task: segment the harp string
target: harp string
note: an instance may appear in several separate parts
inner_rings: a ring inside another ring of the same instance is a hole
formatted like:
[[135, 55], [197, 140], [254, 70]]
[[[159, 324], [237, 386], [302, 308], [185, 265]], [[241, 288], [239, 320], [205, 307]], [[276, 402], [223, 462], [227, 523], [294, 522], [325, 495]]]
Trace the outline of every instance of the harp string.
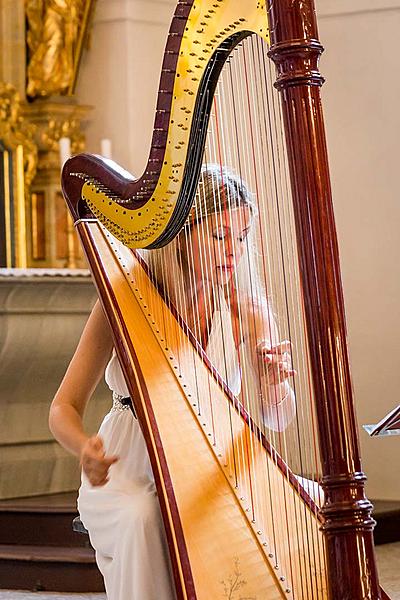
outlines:
[[[205, 300], [205, 306], [206, 310], [205, 319], [206, 320], [205, 337], [208, 341], [211, 335], [213, 310], [214, 310], [215, 299], [212, 296], [209, 301]], [[208, 220], [201, 220], [200, 207], [196, 204], [196, 221], [198, 221], [202, 240], [208, 240], [211, 234], [209, 226]], [[208, 243], [203, 242], [203, 246], [205, 250], [206, 281], [208, 282], [212, 276], [211, 269], [211, 250]], [[215, 427], [215, 422], [213, 406], [210, 390], [209, 387], [209, 407], [212, 421]], [[234, 455], [234, 468], [233, 466], [235, 481], [237, 481], [236, 458]], [[223, 444], [225, 451], [229, 446], [230, 441], [225, 438]], [[206, 183], [202, 174], [201, 182], [202, 188], [205, 189]], [[230, 428], [230, 434], [232, 440], [233, 436], [232, 426]]]
[[[233, 407], [229, 407], [229, 416], [231, 428], [231, 439], [232, 453], [235, 469], [234, 475], [235, 481], [235, 487], [239, 487], [240, 483], [238, 473], [245, 473], [246, 480], [248, 481], [248, 463], [247, 459], [248, 455], [247, 441], [242, 438], [236, 442], [232, 426], [232, 413]], [[214, 110], [211, 116], [210, 126], [209, 130], [210, 134], [210, 142], [205, 157], [206, 170], [212, 164], [219, 164], [222, 168], [221, 146], [218, 150], [218, 137], [216, 120], [217, 116], [215, 99], [213, 106]], [[229, 191], [225, 198], [221, 198], [221, 192], [214, 173], [211, 177], [212, 182], [213, 206], [217, 227], [222, 231], [226, 224], [223, 217], [223, 213], [220, 208], [229, 201]], [[223, 369], [226, 373], [221, 373], [226, 380], [228, 372], [227, 356], [225, 350], [225, 337], [223, 329], [222, 331]], [[217, 249], [218, 255], [216, 258], [219, 264], [223, 264], [225, 251], [225, 242], [223, 242], [223, 252], [219, 244]], [[229, 284], [226, 289], [228, 305], [229, 306], [231, 302], [231, 290]], [[219, 293], [217, 297], [217, 303], [220, 314], [222, 309], [221, 304], [221, 294]]]
[[[215, 129], [214, 136], [214, 154], [213, 161], [220, 165], [220, 170], [224, 164], [229, 164], [226, 149], [229, 144], [226, 144], [222, 114], [220, 107], [221, 99], [223, 92], [223, 81], [222, 79], [215, 101], [212, 125]], [[248, 438], [242, 439], [241, 456], [242, 472], [246, 472], [246, 487], [248, 488], [251, 504], [251, 509], [254, 519], [254, 506], [252, 476], [251, 470], [250, 455], [253, 449], [249, 448]], [[226, 210], [231, 211], [231, 203], [230, 190], [228, 189], [222, 204], [219, 199], [219, 204], [225, 212], [220, 215], [219, 219], [221, 227], [226, 226], [227, 216]], [[233, 278], [231, 278], [229, 283], [226, 288], [228, 306], [235, 302], [240, 309], [240, 303], [235, 292], [235, 288], [233, 284]], [[240, 329], [241, 321], [239, 315], [239, 328], [235, 322], [236, 344], [238, 336], [241, 341], [242, 335]], [[234, 265], [234, 277], [237, 270], [236, 255], [233, 255]], [[234, 247], [234, 241], [231, 233], [227, 235], [231, 237], [230, 242], [232, 247]], [[224, 236], [223, 249], [223, 255], [226, 252], [225, 245], [226, 238]], [[238, 352], [239, 367], [241, 370], [240, 359], [240, 355]], [[220, 134], [219, 129], [221, 129], [222, 137]], [[221, 177], [223, 181], [223, 176], [221, 171]], [[224, 259], [221, 256], [220, 262]]]
[[[286, 238], [285, 244], [288, 245], [287, 238], [289, 236], [285, 235], [282, 235], [281, 233], [281, 245], [283, 246], [282, 240]], [[290, 286], [286, 285], [286, 288], [289, 289], [287, 296], [289, 296], [293, 297], [293, 293], [291, 289], [290, 290]], [[303, 460], [301, 460], [301, 465], [303, 465]], [[280, 194], [276, 193], [275, 196], [277, 196]], [[296, 325], [295, 326], [296, 328]]]
[[[249, 404], [248, 400], [249, 394], [247, 387], [247, 379], [245, 378], [243, 382], [242, 397], [243, 395], [243, 403], [246, 409], [249, 410]], [[248, 147], [249, 140], [249, 136], [243, 134], [243, 128], [242, 130], [242, 140], [247, 142], [247, 151], [244, 156], [246, 165], [246, 171], [250, 170], [249, 169], [248, 160], [250, 155]], [[253, 520], [255, 520], [253, 494], [251, 480], [251, 475], [249, 478], [249, 488], [250, 495], [252, 502], [252, 514]], [[239, 109], [242, 114], [245, 114], [246, 100], [248, 103], [248, 98], [246, 99], [242, 94], [241, 101], [242, 106]], [[220, 163], [224, 162], [227, 164], [232, 164], [230, 158], [225, 156], [226, 157], [222, 160], [220, 156], [219, 159]], [[249, 328], [249, 323], [245, 323], [243, 327]], [[252, 296], [253, 294], [253, 290], [251, 290]], [[251, 287], [251, 280], [250, 283], [250, 289]], [[242, 319], [239, 320], [242, 322]]]
[[[219, 161], [229, 165], [236, 164], [229, 155], [229, 148], [233, 147], [237, 152], [237, 159], [236, 163], [240, 166], [237, 170], [241, 179], [243, 180], [241, 163], [245, 157], [241, 156], [239, 144], [232, 143], [232, 140], [227, 146], [228, 152], [224, 151], [224, 159]], [[243, 380], [243, 390], [242, 388], [243, 403], [248, 410], [249, 408], [249, 397], [248, 382], [245, 377]], [[247, 328], [248, 331], [249, 327], [249, 323], [243, 323], [243, 318], [241, 314], [239, 316], [239, 328], [241, 332], [241, 339], [243, 336], [243, 330]], [[238, 137], [237, 129], [238, 127], [238, 122], [236, 119], [236, 115], [234, 115], [233, 122], [230, 127], [227, 127], [228, 131], [235, 132], [236, 129], [236, 137]], [[219, 95], [219, 99], [223, 97], [224, 86], [222, 84]], [[248, 136], [243, 136], [243, 132], [241, 137], [248, 140]], [[255, 517], [254, 510], [254, 502], [252, 507], [253, 511], [253, 517]], [[235, 113], [228, 110], [227, 115]], [[255, 485], [255, 489], [259, 491], [259, 486]], [[235, 279], [237, 276], [237, 269], [235, 269]], [[232, 94], [233, 102], [236, 95]], [[238, 109], [243, 113], [243, 107]], [[226, 103], [224, 100], [223, 104], [225, 107]], [[237, 303], [240, 309], [240, 302]], [[220, 108], [220, 112], [222, 115], [222, 111]], [[250, 495], [252, 495], [251, 490], [250, 491]], [[231, 84], [231, 90], [233, 87]], [[249, 156], [248, 152], [246, 156]], [[247, 244], [248, 240], [246, 240]], [[251, 288], [251, 281], [250, 286]]]
[[[261, 96], [257, 87], [258, 79], [257, 75], [259, 68], [254, 59], [254, 53], [252, 57], [247, 56], [248, 52], [248, 39], [243, 44], [243, 53], [244, 71], [247, 96], [247, 100], [248, 120], [250, 128], [251, 142], [251, 160], [253, 164], [255, 179], [255, 185], [256, 195], [260, 217], [258, 221], [259, 239], [261, 249], [262, 247], [261, 258], [262, 262], [261, 271], [263, 279], [263, 285], [267, 297], [271, 296], [271, 284], [269, 274], [271, 270], [271, 265], [274, 261], [272, 252], [264, 252], [267, 247], [265, 236], [265, 232], [270, 230], [270, 218], [266, 216], [265, 208], [259, 199], [266, 197], [264, 182], [270, 180], [266, 171], [263, 154], [263, 148], [262, 139], [260, 142], [260, 135], [256, 135], [253, 123], [254, 120], [262, 125], [264, 115], [261, 114], [259, 101]], [[267, 328], [271, 332], [270, 341], [272, 345], [273, 337], [274, 325], [272, 321], [271, 311], [269, 309], [266, 313], [262, 312], [263, 321], [267, 320]], [[252, 93], [249, 92], [249, 79], [255, 86]], [[264, 365], [264, 375], [268, 384], [268, 374]], [[278, 427], [280, 425], [279, 420], [279, 413], [277, 412]], [[250, 105], [250, 98], [252, 98], [252, 105]], [[282, 383], [279, 377], [278, 384]], [[262, 413], [264, 407], [261, 405]]]
[[[283, 195], [283, 189], [282, 182], [286, 179], [282, 177], [283, 172], [281, 162], [281, 150], [279, 142], [279, 130], [278, 125], [279, 121], [276, 117], [276, 105], [273, 94], [267, 93], [265, 97], [269, 100], [267, 109], [270, 126], [273, 169], [272, 167], [273, 194], [276, 207], [276, 212], [278, 224], [280, 256], [282, 279], [281, 284], [284, 291], [284, 302], [286, 314], [287, 337], [293, 343], [292, 331], [297, 331], [298, 311], [294, 311], [292, 324], [288, 306], [296, 306], [294, 299], [291, 264], [293, 260], [288, 260], [287, 256], [292, 256], [293, 238], [289, 224], [287, 207], [289, 203], [280, 201], [288, 195]], [[296, 514], [296, 532], [297, 538], [301, 537], [301, 543], [309, 551], [310, 543], [307, 528], [300, 527], [299, 523], [303, 526], [301, 515]], [[300, 453], [300, 466], [302, 472], [304, 467], [304, 460], [299, 443]], [[309, 574], [304, 572], [304, 567], [300, 560], [300, 569], [303, 574], [301, 583]], [[293, 388], [298, 399], [296, 379], [293, 380]], [[299, 423], [297, 420], [297, 438], [300, 439], [300, 430]], [[270, 79], [265, 89], [273, 90]], [[285, 438], [285, 453], [289, 442]], [[265, 65], [265, 56], [262, 52], [262, 56]], [[294, 364], [298, 370], [294, 359]], [[299, 538], [296, 543], [300, 543]]]
[[[257, 88], [253, 98], [257, 100], [257, 121], [260, 125], [260, 135], [256, 137], [260, 164], [260, 170], [262, 174], [260, 178], [260, 191], [261, 197], [268, 199], [268, 192], [266, 189], [266, 182], [271, 181], [271, 168], [270, 163], [266, 164], [267, 158], [269, 159], [269, 155], [265, 151], [271, 144], [267, 144], [265, 110], [265, 96], [260, 89], [260, 78], [257, 74], [259, 70], [253, 53], [253, 61], [250, 61], [250, 68], [254, 62], [255, 66], [251, 75], [250, 79], [255, 82]], [[267, 252], [262, 251], [262, 267], [261, 271], [264, 279], [263, 284], [266, 290], [267, 297], [272, 297], [272, 290], [274, 286], [271, 275], [272, 273], [272, 265], [276, 260], [274, 255], [276, 244], [271, 244]], [[266, 201], [264, 209], [260, 208], [259, 230], [260, 232], [260, 244], [263, 249], [267, 248], [264, 231], [272, 232], [271, 223], [271, 218], [269, 214], [270, 206], [270, 202]], [[268, 327], [272, 331], [272, 324], [271, 311], [268, 311]], [[273, 441], [274, 447], [278, 447], [279, 442], [273, 432]], [[264, 413], [264, 407], [262, 404], [261, 412], [265, 424]], [[279, 412], [276, 416], [279, 424]], [[264, 435], [266, 432], [266, 427], [264, 424]]]
[[[248, 128], [248, 118], [242, 121], [240, 134], [242, 143], [245, 139], [243, 146], [245, 150], [245, 155], [244, 160], [241, 161], [245, 172], [241, 176], [242, 179], [246, 179], [251, 172], [251, 161], [252, 163], [251, 154], [250, 141], [252, 134], [251, 129]], [[239, 99], [240, 105], [238, 111], [245, 115], [248, 114], [249, 103], [248, 94], [239, 83], [243, 75], [239, 65], [234, 70], [235, 90], [238, 90]], [[263, 238], [263, 232], [260, 226], [260, 221], [258, 221], [259, 236], [261, 241]], [[262, 254], [264, 265], [263, 263], [263, 268], [265, 271], [264, 253]], [[255, 296], [254, 289], [251, 293], [252, 299]], [[268, 323], [268, 329], [271, 330], [271, 323]], [[266, 291], [268, 295], [268, 286], [265, 285]], [[258, 174], [256, 169], [254, 175]], [[235, 94], [233, 94], [233, 98], [235, 98]], [[263, 322], [264, 320], [264, 312], [263, 314]], [[238, 144], [238, 151], [240, 147]], [[282, 514], [281, 518], [285, 516]], [[247, 324], [248, 328], [249, 330], [249, 325]]]
[[[236, 101], [235, 100], [233, 67], [229, 64], [228, 82], [230, 105], [230, 109], [227, 114], [231, 116], [230, 123], [230, 129], [232, 136], [230, 147], [234, 148], [236, 160], [231, 157], [228, 158], [228, 164], [236, 164], [239, 176], [242, 181], [244, 180], [242, 160], [240, 149]], [[263, 487], [261, 491], [264, 497], [264, 505], [266, 500], [271, 509], [272, 515], [272, 545], [274, 552], [276, 556], [276, 546], [274, 524], [274, 510], [275, 510], [270, 482], [269, 464], [266, 460], [266, 468], [268, 485]], [[245, 395], [249, 398], [250, 393], [248, 389], [247, 378], [244, 378], [245, 386]], [[250, 257], [249, 238], [246, 238], [247, 256]], [[242, 329], [249, 328], [249, 323], [245, 323]], [[257, 293], [257, 302], [259, 305], [261, 299]], [[258, 362], [258, 374], [260, 377], [260, 367]], [[262, 418], [264, 417], [263, 412], [263, 407], [261, 407]], [[242, 315], [240, 315], [240, 323], [242, 323]], [[258, 436], [261, 437], [261, 430]], [[267, 314], [270, 318], [270, 313]]]
[[[232, 302], [236, 302], [239, 313], [239, 325], [234, 324], [236, 329], [235, 334], [236, 339], [242, 340], [243, 334], [241, 326], [242, 324], [240, 312], [240, 303], [235, 292], [235, 286], [233, 285], [233, 281], [236, 277], [237, 264], [236, 263], [236, 256], [234, 256], [235, 265], [233, 277], [227, 287], [227, 295], [228, 305], [232, 305]], [[221, 129], [224, 129], [224, 122], [222, 118], [221, 103], [222, 101], [224, 105], [224, 91], [223, 78], [222, 78], [218, 87], [218, 93], [215, 98], [213, 119], [216, 119], [219, 113], [219, 120], [221, 124]], [[215, 156], [221, 168], [223, 164], [227, 165], [231, 164], [231, 157], [227, 155], [227, 150], [231, 146], [230, 142], [225, 140], [225, 130], [222, 139], [223, 158], [221, 155], [221, 141], [219, 141], [220, 146], [218, 156]], [[230, 208], [230, 192], [228, 190], [227, 198], [229, 210]], [[243, 457], [245, 453], [243, 438], [242, 443], [241, 453]], [[239, 363], [241, 370], [241, 360], [240, 353], [238, 353]], [[230, 242], [233, 248], [234, 242], [231, 234], [231, 238]], [[254, 503], [252, 500], [252, 510], [254, 515]], [[251, 477], [249, 477], [249, 484], [251, 490]], [[212, 119], [211, 126], [213, 128], [213, 121]], [[229, 135], [229, 128], [227, 131], [227, 135]], [[252, 491], [249, 495], [252, 496]]]
[[[254, 177], [255, 196], [258, 204], [258, 199], [260, 194], [259, 183], [259, 168], [256, 164], [254, 143], [255, 144], [251, 110], [250, 109], [250, 97], [245, 50], [246, 45], [244, 41], [242, 59], [244, 70], [244, 76], [245, 86], [241, 86], [241, 101], [243, 105], [241, 111], [248, 116], [243, 123], [243, 131], [242, 135], [246, 141], [245, 147], [245, 159], [242, 163], [245, 169], [245, 173], [240, 175], [242, 179], [246, 179], [247, 173], [253, 171]], [[253, 249], [249, 248], [248, 237], [247, 240], [247, 265], [249, 273], [249, 282], [251, 294], [252, 306], [252, 320], [251, 317], [251, 311], [248, 315], [248, 321], [246, 325], [247, 330], [253, 332], [255, 343], [257, 340], [256, 312], [261, 316], [262, 324], [262, 328], [268, 330], [270, 334], [272, 330], [269, 310], [260, 312], [260, 308], [265, 309], [260, 286], [256, 284], [254, 279], [255, 275], [252, 271], [250, 260], [251, 253]], [[254, 411], [263, 414], [263, 406], [262, 401], [260, 407], [257, 406], [257, 402], [251, 402], [251, 390], [246, 389], [247, 403], [247, 409], [251, 415]], [[261, 385], [262, 378], [267, 375], [265, 364], [261, 365], [260, 361], [256, 361], [256, 366], [257, 378]], [[240, 72], [237, 65], [236, 70], [236, 85], [239, 86], [240, 78]], [[260, 222], [257, 220], [260, 239], [261, 244], [263, 239], [263, 231], [259, 226]], [[268, 288], [264, 285], [265, 292], [268, 297]], [[261, 260], [264, 262], [264, 255]], [[259, 395], [255, 397], [259, 400]], [[246, 382], [249, 378], [245, 378]]]
[[[311, 455], [307, 470], [311, 467], [311, 478], [317, 480], [319, 476], [318, 457], [316, 445], [316, 430], [313, 403], [313, 395], [308, 348], [306, 341], [306, 335], [303, 298], [299, 286], [299, 277], [291, 272], [291, 276], [295, 282], [290, 286], [293, 293], [291, 302], [292, 306], [299, 306], [299, 311], [295, 312], [294, 331], [299, 333], [302, 342], [295, 343], [296, 361], [299, 366], [299, 372], [306, 375], [305, 393], [299, 395], [301, 404], [299, 408], [303, 411], [308, 408], [308, 415], [302, 419], [303, 424], [310, 423], [311, 445], [304, 444], [305, 455], [310, 448]], [[290, 188], [287, 163], [287, 156], [284, 151], [284, 134], [282, 125], [277, 129], [278, 149], [277, 154], [279, 165], [279, 171], [281, 175], [281, 197], [290, 200]], [[312, 546], [308, 543], [307, 548], [311, 548], [315, 560], [319, 567], [318, 572], [321, 573], [325, 559], [320, 538], [314, 534], [312, 538]], [[275, 127], [283, 122], [281, 104], [276, 94], [273, 95], [274, 103], [274, 121]], [[292, 258], [289, 262], [289, 266], [294, 265], [298, 267], [296, 243], [292, 234], [290, 241], [290, 248], [288, 252]], [[294, 231], [293, 217], [290, 213], [291, 201], [282, 204], [286, 214], [284, 219], [285, 223], [292, 224], [288, 227], [289, 232]], [[273, 90], [272, 86], [274, 77], [271, 63], [268, 60], [268, 71], [269, 89]], [[321, 504], [320, 488], [318, 488], [318, 496], [317, 501]], [[258, 48], [262, 47], [262, 40], [257, 40]], [[262, 52], [263, 60], [265, 65], [265, 54]], [[318, 527], [316, 520], [314, 527]], [[267, 72], [266, 66], [263, 73]], [[297, 278], [297, 290], [295, 290]], [[306, 439], [303, 431], [303, 439]]]
[[[248, 107], [248, 96], [247, 98], [242, 96], [241, 100], [243, 105], [243, 107], [241, 110], [242, 114], [243, 113], [245, 108], [246, 108], [246, 104]], [[246, 163], [249, 164], [250, 162], [250, 158], [249, 160], [250, 155], [249, 146], [247, 149], [247, 155], [246, 157], [247, 159]], [[242, 138], [249, 140], [249, 137], [248, 133], [244, 134], [242, 132]], [[244, 393], [244, 395], [248, 395], [247, 390]], [[247, 380], [245, 377], [244, 381], [247, 382]], [[247, 167], [247, 172], [249, 169], [249, 167]]]
[[[216, 100], [220, 101], [223, 90], [223, 81], [222, 79], [218, 96], [214, 98], [214, 113], [215, 131], [214, 135], [216, 164], [220, 164], [220, 171], [222, 182], [224, 182], [223, 167], [228, 159], [226, 152], [223, 124], [222, 113]], [[253, 481], [256, 477], [252, 471], [251, 466], [254, 462], [254, 450], [251, 437], [246, 436], [244, 441], [245, 445], [243, 458], [245, 463], [248, 481], [248, 489], [252, 516], [252, 520], [255, 521], [255, 509], [254, 486]], [[228, 227], [228, 218], [227, 213], [232, 211], [230, 193], [229, 189], [222, 188], [221, 193], [222, 198], [219, 198], [219, 205], [222, 209], [219, 212], [220, 227]], [[240, 302], [236, 294], [232, 276], [226, 287], [228, 307], [235, 303], [239, 306]], [[223, 255], [230, 251], [226, 246], [226, 239], [231, 237], [230, 243], [233, 249], [236, 242], [233, 238], [233, 233], [230, 227], [230, 233], [223, 238]], [[233, 250], [234, 272], [236, 272], [238, 266], [235, 253]], [[244, 405], [247, 410], [246, 402], [247, 398], [246, 390], [244, 390]], [[240, 363], [240, 353], [238, 353], [239, 369], [241, 368]], [[225, 373], [227, 373], [227, 366], [225, 363]], [[221, 294], [219, 294], [219, 302], [221, 302]], [[237, 342], [235, 338], [235, 347]], [[222, 256], [220, 260], [224, 260]]]
[[[268, 299], [270, 295], [269, 284], [265, 276], [268, 269], [267, 261], [271, 259], [269, 253], [261, 252], [261, 272], [264, 277], [263, 285]], [[265, 246], [264, 239], [264, 233], [267, 229], [265, 225], [262, 227], [262, 211], [259, 212], [258, 229], [258, 235], [261, 247]], [[264, 182], [267, 178], [259, 167], [259, 176], [256, 182], [257, 197], [261, 194], [260, 186], [260, 180]], [[282, 507], [278, 507], [279, 513], [277, 516], [281, 522], [285, 522], [285, 515]], [[272, 332], [271, 312], [267, 311], [267, 318], [268, 321], [267, 326], [268, 331]], [[277, 567], [278, 548], [275, 547], [273, 553], [275, 557], [275, 564]], [[271, 488], [269, 491], [270, 501], [274, 508], [274, 503]], [[260, 413], [264, 418], [264, 405], [261, 401]], [[240, 80], [240, 72], [237, 72], [236, 77], [236, 85], [238, 85]], [[250, 110], [249, 101], [249, 92], [247, 92], [247, 109]], [[246, 84], [248, 88], [248, 77], [245, 70]], [[248, 172], [249, 167], [247, 167], [246, 172], [242, 177], [246, 177]], [[268, 477], [268, 485], [271, 486], [270, 477]], [[264, 323], [265, 317], [264, 310], [262, 314]], [[245, 136], [249, 137], [249, 132], [246, 131]], [[267, 375], [265, 368], [264, 369], [263, 376]], [[254, 149], [253, 152], [253, 163], [255, 163], [254, 154]], [[258, 303], [261, 304], [259, 296], [258, 298]], [[257, 177], [257, 169], [255, 169], [255, 174]], [[249, 149], [247, 149], [248, 157], [249, 155]], [[264, 434], [265, 432], [265, 424], [264, 426]], [[262, 324], [265, 328], [265, 323]]]
[[[279, 158], [279, 150], [276, 143], [276, 120], [271, 118], [271, 107], [270, 96], [266, 88], [267, 110], [269, 126], [269, 145], [271, 149], [270, 178], [272, 190], [271, 199], [275, 202], [277, 226], [277, 236], [278, 242], [276, 246], [278, 255], [277, 259], [281, 267], [278, 272], [282, 275], [279, 284], [284, 293], [284, 307], [286, 315], [285, 327], [287, 334], [285, 332], [285, 338], [292, 342], [290, 317], [288, 308], [291, 286], [284, 258], [287, 249], [288, 233], [286, 226], [286, 219], [282, 217], [278, 199], [282, 197], [279, 188], [279, 175], [280, 171]], [[284, 436], [280, 436], [279, 445], [280, 453], [287, 453], [288, 439]], [[303, 529], [298, 526], [298, 515], [296, 515], [296, 535], [297, 539], [296, 543], [299, 544], [300, 533]], [[302, 574], [301, 581], [307, 576], [303, 571], [303, 566], [299, 556], [299, 569]], [[289, 563], [291, 569], [292, 567], [292, 551], [289, 539]], [[295, 379], [292, 384], [295, 395], [297, 397]], [[291, 500], [286, 495], [284, 490], [285, 504]], [[300, 456], [300, 464], [302, 464], [301, 455]], [[304, 540], [302, 540], [304, 548], [305, 547]]]
[[[257, 143], [259, 170], [263, 174], [260, 178], [260, 184], [258, 184], [255, 151], [255, 145], [253, 139], [253, 131], [251, 115], [255, 108], [249, 104], [248, 107], [250, 130], [252, 134], [252, 151], [255, 175], [256, 194], [259, 201], [260, 214], [266, 214], [261, 200], [262, 196], [261, 185], [261, 181], [272, 180], [271, 175], [276, 176], [274, 166], [272, 166], [271, 173], [269, 177], [265, 171], [260, 150], [260, 145]], [[260, 232], [259, 237], [262, 250], [262, 256], [269, 255], [269, 252], [265, 252], [266, 247], [264, 231], [271, 231], [271, 222], [269, 218], [265, 218], [265, 227], [261, 227], [261, 218], [259, 221], [259, 228]], [[246, 88], [248, 89], [249, 83], [249, 70], [253, 67], [252, 62], [248, 57], [248, 43], [246, 39], [243, 53]], [[282, 489], [284, 499], [283, 512], [280, 517], [282, 521], [288, 524], [288, 517], [287, 504], [288, 500], [285, 486]], [[267, 266], [263, 259], [263, 264], [262, 271], [264, 279], [264, 287], [269, 293], [268, 272], [268, 267], [271, 268], [271, 264]], [[288, 565], [285, 567], [289, 569], [292, 576], [292, 551], [290, 537], [287, 538], [288, 556]], [[286, 435], [278, 436], [278, 445], [277, 445], [282, 455], [282, 443], [286, 446]], [[257, 70], [252, 68], [251, 81], [257, 84], [258, 78], [253, 71]], [[278, 242], [275, 244], [277, 249], [282, 246], [282, 235], [279, 231]], [[253, 101], [259, 96], [259, 92], [255, 91], [252, 95]], [[271, 144], [272, 156], [274, 156], [274, 150]], [[279, 427], [279, 412], [277, 416]], [[278, 335], [278, 340], [283, 337]], [[257, 142], [259, 142], [259, 136], [257, 136]], [[280, 269], [277, 273], [281, 273]]]
[[[249, 311], [241, 311], [241, 304], [240, 299], [236, 298], [236, 302], [238, 307], [238, 312], [240, 339], [243, 340], [245, 331], [250, 329], [251, 325], [249, 322]], [[254, 491], [253, 491], [250, 477], [250, 494], [252, 501], [252, 517], [255, 522], [257, 516], [254, 508], [259, 507], [260, 503], [258, 496], [260, 488], [256, 480], [256, 474], [255, 471], [253, 476], [254, 482]], [[252, 410], [250, 400], [251, 396], [248, 385], [248, 381], [245, 377], [243, 381], [243, 390], [242, 394], [244, 407], [252, 415]], [[229, 149], [232, 143], [231, 141], [224, 149], [224, 162], [229, 165], [234, 164], [232, 158], [229, 154]], [[222, 122], [224, 101], [223, 101], [224, 79], [221, 86], [220, 101], [218, 107]], [[235, 265], [234, 277], [236, 281], [236, 286], [233, 285], [233, 277], [231, 280], [231, 288], [233, 294], [238, 287], [237, 278], [237, 271], [238, 265]], [[249, 270], [249, 285], [252, 299], [254, 296], [254, 289], [250, 268]], [[246, 237], [246, 243], [247, 257], [249, 256], [248, 237]], [[252, 444], [251, 450], [253, 463], [254, 465], [254, 448]], [[257, 499], [253, 502], [253, 494], [257, 495]], [[259, 364], [257, 364], [258, 377], [260, 375], [259, 370]], [[232, 130], [236, 129], [233, 126]], [[254, 440], [251, 437], [251, 442]], [[240, 160], [240, 153], [238, 157]], [[239, 176], [241, 176], [240, 169]], [[232, 245], [234, 243], [232, 238]]]

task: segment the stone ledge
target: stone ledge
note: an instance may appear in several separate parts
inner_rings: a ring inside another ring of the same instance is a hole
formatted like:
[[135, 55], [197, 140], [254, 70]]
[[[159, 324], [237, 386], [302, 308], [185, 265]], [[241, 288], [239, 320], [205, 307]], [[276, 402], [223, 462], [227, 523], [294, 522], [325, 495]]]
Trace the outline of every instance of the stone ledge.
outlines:
[[84, 269], [70, 269], [30, 268], [26, 269], [18, 268], [0, 268], [0, 281], [6, 279], [12, 279], [13, 283], [22, 278], [24, 282], [31, 279], [37, 282], [42, 279], [46, 280], [48, 278], [54, 279], [55, 278], [68, 278], [72, 280], [76, 278], [80, 281], [82, 279], [86, 280], [91, 278], [90, 270]]
[[[76, 460], [65, 453], [51, 438], [48, 426], [48, 412], [51, 401], [61, 381], [78, 342], [86, 320], [97, 297], [94, 285], [89, 277], [71, 272], [64, 274], [56, 270], [49, 272], [36, 272], [30, 277], [28, 272], [0, 277], [0, 387], [1, 391], [0, 406], [2, 417], [0, 428], [0, 498], [18, 497], [75, 490], [79, 480], [79, 471]], [[85, 416], [85, 427], [88, 432], [96, 431], [103, 415], [111, 406], [111, 395], [104, 381], [96, 391]]]
[[[0, 276], [0, 312], [6, 319], [8, 314], [11, 319], [16, 314], [29, 314], [38, 313], [42, 314], [81, 313], [88, 316], [96, 300], [97, 296], [93, 282], [89, 276], [75, 276], [71, 274], [67, 276], [58, 275], [59, 271], [54, 270], [52, 275], [43, 275], [37, 274], [31, 275], [26, 271], [27, 275], [21, 274], [4, 276]], [[4, 321], [3, 327], [7, 327], [7, 321]]]

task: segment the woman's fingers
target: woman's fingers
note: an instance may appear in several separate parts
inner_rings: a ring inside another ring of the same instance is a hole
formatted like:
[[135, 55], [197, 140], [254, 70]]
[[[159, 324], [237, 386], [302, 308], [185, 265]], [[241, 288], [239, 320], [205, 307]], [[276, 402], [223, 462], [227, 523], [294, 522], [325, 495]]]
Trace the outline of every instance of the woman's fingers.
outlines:
[[89, 439], [89, 447], [95, 454], [100, 456], [104, 456], [105, 454], [104, 444], [102, 438], [98, 435], [96, 435]]
[[109, 469], [112, 464], [116, 463], [119, 459], [117, 456], [113, 456], [109, 457], [104, 457], [100, 459], [89, 459], [88, 465], [92, 470], [100, 475], [105, 476], [108, 472]]
[[265, 342], [260, 343], [257, 347], [257, 352], [263, 356], [268, 357], [272, 355], [276, 355], [277, 356], [282, 355], [285, 353], [290, 353], [292, 348], [292, 344], [289, 340], [285, 340], [277, 344], [269, 344]]
[[104, 457], [102, 461], [105, 467], [106, 466], [108, 468], [119, 460], [119, 457], [117, 456], [107, 456], [109, 457]]
[[268, 354], [263, 357], [266, 364], [269, 377], [276, 383], [277, 381], [282, 380], [297, 374], [295, 370], [292, 367], [291, 354], [286, 351], [281, 354]]
[[97, 435], [89, 439], [87, 448], [85, 454], [87, 458], [89, 458], [98, 463], [108, 467], [118, 461], [119, 457], [115, 455], [113, 456], [106, 456], [103, 441], [101, 437]]
[[99, 463], [83, 465], [83, 468], [90, 481], [92, 485], [101, 486], [108, 482], [109, 467], [113, 464], [108, 461], [104, 461], [101, 463]]
[[88, 479], [93, 486], [98, 487], [105, 485], [109, 480], [108, 477], [99, 478], [93, 477]]
[[290, 353], [292, 348], [292, 344], [289, 340], [285, 340], [276, 345], [272, 345], [269, 352], [272, 354], [278, 354]]
[[81, 459], [82, 467], [92, 485], [97, 486], [104, 485], [108, 480], [108, 474], [110, 466], [118, 461], [119, 457], [114, 455], [110, 456], [106, 456], [103, 441], [101, 437], [97, 435], [88, 440], [82, 452]]
[[292, 364], [291, 353], [292, 345], [289, 340], [285, 340], [276, 344], [269, 344], [267, 340], [262, 342], [256, 347], [257, 352], [265, 363], [268, 377], [271, 383], [279, 383], [288, 378], [297, 374], [296, 370], [292, 369]]
[[282, 353], [284, 354], [267, 354], [263, 356], [265, 362], [269, 365], [282, 365], [289, 368], [290, 370], [292, 364], [291, 359], [291, 355], [287, 352]]

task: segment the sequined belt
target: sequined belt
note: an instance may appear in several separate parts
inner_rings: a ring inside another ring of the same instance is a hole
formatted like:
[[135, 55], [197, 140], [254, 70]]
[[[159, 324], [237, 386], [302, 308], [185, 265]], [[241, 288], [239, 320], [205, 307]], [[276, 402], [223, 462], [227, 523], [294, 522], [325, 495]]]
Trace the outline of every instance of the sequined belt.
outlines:
[[137, 418], [132, 402], [130, 397], [125, 397], [116, 393], [117, 392], [113, 392], [113, 400], [112, 411], [116, 411], [131, 410], [132, 413], [135, 418]]

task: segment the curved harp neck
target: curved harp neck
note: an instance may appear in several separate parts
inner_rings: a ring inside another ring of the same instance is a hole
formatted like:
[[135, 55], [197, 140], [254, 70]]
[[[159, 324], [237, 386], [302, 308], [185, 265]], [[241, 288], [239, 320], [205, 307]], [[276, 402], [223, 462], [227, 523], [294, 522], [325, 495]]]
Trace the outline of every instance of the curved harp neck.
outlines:
[[[149, 159], [144, 174], [136, 180], [120, 176], [114, 169], [103, 165], [103, 169], [98, 169], [101, 158], [76, 157], [66, 164], [63, 177], [65, 194], [73, 205], [82, 199], [92, 213], [119, 239], [128, 247], [160, 247], [169, 242], [179, 231], [186, 219], [192, 204], [200, 171], [212, 99], [219, 74], [230, 52], [244, 38], [253, 32], [267, 39], [269, 32], [266, 3], [253, 0], [244, 3], [240, 0], [217, 0], [212, 4], [192, 1], [179, 2], [171, 26], [165, 52], [159, 89], [154, 129]], [[86, 181], [79, 186], [69, 180], [81, 173], [86, 173]], [[77, 198], [77, 187], [82, 190]]]

